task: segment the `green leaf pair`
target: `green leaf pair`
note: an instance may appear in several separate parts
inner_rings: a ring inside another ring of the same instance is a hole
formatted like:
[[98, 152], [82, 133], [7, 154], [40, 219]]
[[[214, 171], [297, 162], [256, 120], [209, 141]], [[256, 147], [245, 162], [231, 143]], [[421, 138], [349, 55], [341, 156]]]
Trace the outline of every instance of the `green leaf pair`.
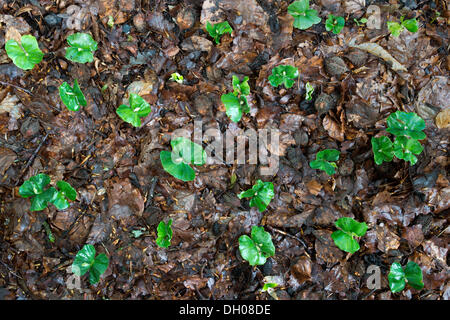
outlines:
[[77, 195], [76, 191], [69, 183], [62, 181], [57, 182], [58, 191], [53, 187], [43, 190], [50, 182], [50, 177], [45, 174], [38, 174], [38, 175], [31, 177], [22, 184], [19, 189], [19, 194], [25, 198], [31, 197], [31, 211], [40, 211], [46, 209], [49, 202], [55, 205], [58, 210], [63, 210], [69, 207], [69, 203], [67, 199], [74, 201]]
[[422, 271], [419, 265], [415, 262], [409, 261], [405, 267], [403, 268], [399, 262], [395, 262], [391, 265], [390, 272], [388, 275], [389, 285], [390, 289], [392, 293], [396, 293], [402, 291], [405, 287], [407, 282], [412, 287], [417, 290], [420, 290], [424, 287]]
[[87, 33], [74, 33], [67, 38], [67, 42], [70, 47], [66, 48], [66, 58], [71, 61], [81, 63], [93, 62], [93, 54], [97, 49], [97, 42], [93, 39], [91, 35]]
[[159, 224], [157, 228], [157, 232], [158, 236], [156, 240], [157, 245], [160, 247], [166, 248], [170, 246], [173, 233], [171, 226], [173, 222], [171, 218], [167, 223], [167, 224], [162, 221]]
[[72, 272], [76, 275], [81, 277], [87, 272], [89, 271], [89, 280], [91, 284], [95, 284], [99, 281], [100, 277], [107, 269], [109, 264], [109, 260], [107, 256], [103, 253], [96, 256], [96, 251], [93, 245], [87, 244], [77, 253], [72, 266]]
[[34, 66], [42, 61], [44, 54], [39, 48], [38, 42], [34, 36], [30, 35], [23, 35], [19, 44], [16, 40], [11, 39], [6, 42], [5, 47], [6, 52], [8, 56], [18, 68], [25, 70], [33, 69]]
[[250, 87], [248, 83], [249, 78], [246, 76], [241, 83], [237, 76], [233, 75], [232, 77], [233, 93], [224, 94], [220, 97], [222, 102], [225, 106], [227, 116], [234, 122], [238, 122], [242, 117], [243, 113], [248, 113], [250, 110], [246, 96], [250, 94]]
[[292, 87], [295, 82], [295, 80], [299, 75], [298, 69], [296, 67], [289, 65], [281, 65], [272, 69], [272, 73], [268, 78], [269, 82], [273, 87], [277, 87], [282, 84], [288, 89]]
[[151, 111], [151, 107], [143, 98], [138, 95], [134, 93], [130, 93], [129, 102], [131, 106], [124, 105], [120, 105], [116, 110], [116, 112], [123, 121], [129, 123], [135, 127], [141, 127], [141, 118], [146, 117]]
[[318, 15], [317, 11], [309, 8], [309, 0], [299, 0], [301, 1], [296, 1], [289, 5], [288, 9], [288, 13], [294, 17], [294, 22], [293, 27], [303, 30], [310, 28], [312, 25], [320, 23], [321, 19]]
[[354, 237], [360, 237], [364, 236], [368, 228], [367, 223], [360, 223], [353, 219], [348, 217], [343, 217], [338, 219], [335, 223], [336, 227], [341, 230], [336, 231], [331, 234], [331, 237], [338, 248], [346, 252], [352, 253], [352, 254], [360, 249], [359, 243]]
[[253, 266], [258, 265], [264, 265], [268, 257], [275, 255], [275, 247], [273, 244], [271, 236], [268, 232], [264, 231], [264, 227], [253, 226], [251, 232], [251, 238], [246, 235], [239, 236], [239, 248], [241, 256]]
[[176, 82], [180, 84], [182, 84], [184, 79], [184, 77], [180, 74], [176, 72], [171, 74], [171, 78], [170, 78], [171, 80]]
[[394, 143], [387, 137], [383, 136], [377, 138], [373, 137], [371, 140], [375, 163], [379, 165], [383, 163], [392, 161], [394, 155], [398, 158], [410, 162], [413, 166], [418, 160], [416, 156], [423, 151], [423, 147], [418, 140], [425, 139], [426, 135], [422, 132], [425, 128], [425, 121], [413, 112], [409, 113], [398, 111], [388, 116], [387, 121], [388, 127], [386, 131], [396, 136]]
[[308, 82], [306, 84], [306, 95], [305, 99], [308, 101], [311, 101], [312, 99], [312, 95], [314, 91], [314, 87]]
[[205, 164], [207, 156], [206, 153], [201, 146], [184, 137], [179, 137], [171, 140], [172, 152], [166, 151], [160, 151], [160, 157], [161, 163], [165, 171], [174, 177], [183, 181], [191, 181], [195, 179], [195, 171], [191, 168], [189, 164], [200, 165], [198, 166]]
[[78, 111], [81, 106], [86, 106], [87, 102], [82, 92], [76, 79], [75, 79], [74, 83], [73, 88], [65, 81], [59, 88], [60, 97], [62, 101], [67, 108], [72, 111]]
[[335, 16], [331, 14], [330, 14], [327, 19], [325, 24], [327, 32], [328, 31], [330, 31], [335, 34], [339, 34], [344, 27], [345, 25], [345, 20], [343, 17]]
[[233, 30], [228, 21], [223, 21], [225, 22], [217, 23], [213, 25], [209, 22], [207, 22], [206, 27], [206, 29], [211, 37], [215, 40], [216, 44], [219, 44], [221, 36], [226, 33], [232, 34]]
[[419, 27], [418, 26], [417, 20], [415, 18], [413, 19], [404, 20], [404, 19], [403, 15], [400, 20], [400, 23], [388, 21], [387, 24], [389, 30], [394, 37], [398, 37], [405, 28], [409, 31], [413, 33], [417, 32]]
[[263, 212], [267, 207], [270, 202], [274, 196], [274, 187], [272, 182], [264, 182], [261, 180], [257, 180], [256, 184], [250, 189], [242, 192], [238, 195], [239, 199], [246, 198], [250, 198], [250, 207], [257, 207], [260, 212]]
[[335, 162], [339, 160], [340, 152], [340, 151], [333, 149], [328, 149], [320, 151], [316, 155], [316, 160], [311, 161], [310, 163], [310, 167], [314, 169], [319, 169], [325, 171], [328, 175], [332, 175], [335, 173], [337, 166]]

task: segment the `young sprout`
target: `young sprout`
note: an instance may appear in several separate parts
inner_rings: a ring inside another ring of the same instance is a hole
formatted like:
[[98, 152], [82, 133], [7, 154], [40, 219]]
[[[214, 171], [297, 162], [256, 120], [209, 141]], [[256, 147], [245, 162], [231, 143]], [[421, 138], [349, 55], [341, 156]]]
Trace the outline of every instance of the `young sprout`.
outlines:
[[226, 33], [232, 34], [233, 30], [229, 23], [227, 21], [223, 21], [225, 22], [217, 23], [213, 25], [209, 22], [207, 22], [206, 27], [206, 29], [211, 37], [215, 39], [216, 44], [219, 44], [221, 36]]
[[141, 118], [146, 117], [151, 111], [151, 107], [143, 98], [136, 94], [130, 92], [129, 102], [131, 106], [124, 105], [120, 105], [116, 110], [116, 112], [123, 121], [129, 123], [135, 127], [141, 127]]
[[62, 101], [67, 108], [72, 111], [78, 111], [80, 108], [80, 106], [86, 106], [87, 102], [82, 92], [76, 79], [75, 78], [73, 88], [65, 81], [59, 88], [60, 97]]
[[272, 69], [272, 73], [268, 78], [269, 82], [273, 87], [277, 87], [282, 84], [288, 89], [292, 87], [295, 82], [295, 80], [299, 75], [298, 70], [296, 67], [289, 65], [281, 65]]
[[359, 20], [355, 18], [355, 19], [352, 20], [357, 24], [358, 27], [368, 22], [368, 19], [364, 18], [362, 18]]
[[249, 264], [253, 266], [258, 265], [265, 265], [267, 258], [273, 256], [275, 253], [275, 247], [273, 244], [271, 236], [268, 232], [264, 231], [264, 227], [253, 226], [251, 232], [251, 237], [244, 235], [239, 237], [239, 247], [240, 253], [243, 259], [249, 262]]
[[338, 248], [346, 252], [352, 253], [352, 254], [360, 249], [359, 243], [354, 237], [360, 237], [364, 236], [368, 228], [367, 223], [360, 223], [351, 218], [347, 217], [343, 217], [338, 219], [335, 223], [336, 227], [341, 230], [336, 231], [331, 234], [331, 237]]
[[388, 273], [389, 286], [392, 293], [396, 293], [402, 291], [405, 287], [407, 283], [416, 290], [420, 290], [424, 287], [422, 271], [419, 265], [415, 262], [409, 261], [405, 267], [402, 267], [400, 263], [394, 262], [391, 266], [389, 274]]
[[69, 207], [69, 203], [67, 199], [74, 201], [77, 195], [76, 191], [69, 183], [62, 181], [58, 181], [57, 184], [58, 190], [54, 187], [52, 187], [45, 189], [46, 186], [50, 184], [50, 177], [47, 175], [42, 173], [31, 177], [22, 184], [19, 189], [19, 195], [25, 198], [31, 198], [31, 211], [40, 211], [46, 209], [49, 202], [55, 205], [58, 210], [63, 210]]
[[306, 95], [305, 99], [308, 101], [311, 101], [312, 99], [312, 95], [314, 91], [314, 89], [312, 85], [308, 82], [306, 84]]
[[402, 111], [398, 111], [388, 116], [387, 121], [388, 127], [386, 131], [392, 134], [396, 137], [393, 143], [388, 137], [382, 136], [377, 138], [373, 137], [371, 140], [375, 163], [379, 165], [385, 162], [391, 162], [394, 156], [409, 162], [413, 166], [418, 160], [416, 156], [423, 151], [423, 147], [419, 141], [426, 138], [426, 134], [422, 131], [425, 129], [425, 121], [416, 114], [412, 112], [408, 113]]
[[91, 284], [95, 284], [99, 281], [100, 277], [107, 269], [109, 264], [109, 260], [107, 256], [103, 253], [96, 255], [96, 251], [94, 246], [90, 244], [86, 244], [77, 254], [72, 265], [72, 272], [78, 276], [82, 276], [89, 271], [89, 280]]
[[243, 113], [248, 113], [250, 110], [246, 96], [250, 94], [250, 87], [248, 83], [249, 77], [245, 76], [241, 83], [237, 76], [233, 75], [232, 80], [233, 89], [233, 93], [224, 94], [220, 97], [222, 102], [225, 106], [227, 116], [234, 122], [238, 122], [242, 117]]
[[340, 151], [333, 149], [327, 149], [321, 151], [316, 154], [316, 160], [311, 161], [310, 163], [310, 167], [314, 169], [319, 169], [324, 171], [329, 175], [333, 175], [337, 166], [335, 162], [339, 160], [340, 152]]
[[172, 152], [166, 151], [160, 151], [160, 160], [164, 170], [174, 177], [183, 181], [191, 181], [195, 179], [195, 171], [190, 166], [191, 163], [195, 165], [203, 165], [206, 161], [207, 156], [206, 153], [200, 145], [195, 143], [184, 137], [179, 137], [171, 140]]
[[289, 5], [288, 9], [288, 13], [294, 17], [294, 22], [293, 27], [303, 30], [310, 28], [312, 25], [320, 23], [321, 19], [318, 15], [317, 11], [309, 8], [309, 0], [299, 0], [301, 1], [296, 1]]
[[31, 35], [23, 35], [19, 43], [15, 40], [11, 39], [6, 42], [5, 47], [6, 52], [8, 56], [18, 68], [25, 70], [33, 69], [34, 66], [42, 61], [44, 55], [39, 48], [38, 43], [35, 37]]
[[172, 73], [171, 76], [170, 80], [174, 81], [180, 84], [182, 84], [184, 79], [182, 75], [176, 72], [174, 73]]
[[343, 17], [335, 16], [331, 14], [330, 14], [327, 20], [326, 21], [326, 30], [329, 31], [333, 32], [335, 34], [339, 34], [344, 27], [345, 25], [345, 20]]
[[403, 15], [400, 20], [400, 23], [388, 21], [387, 24], [389, 30], [394, 37], [398, 37], [405, 28], [409, 31], [413, 33], [417, 32], [418, 30], [418, 24], [416, 18], [412, 19], [404, 20], [404, 19]]
[[242, 192], [238, 195], [239, 199], [246, 198], [250, 198], [250, 207], [257, 207], [260, 212], [263, 212], [267, 207], [270, 202], [274, 196], [274, 187], [272, 182], [264, 182], [261, 180], [257, 180], [256, 184], [250, 189]]
[[93, 54], [97, 49], [97, 42], [93, 39], [91, 35], [87, 33], [74, 33], [67, 38], [67, 42], [70, 47], [66, 48], [66, 58], [71, 61], [81, 63], [93, 62]]

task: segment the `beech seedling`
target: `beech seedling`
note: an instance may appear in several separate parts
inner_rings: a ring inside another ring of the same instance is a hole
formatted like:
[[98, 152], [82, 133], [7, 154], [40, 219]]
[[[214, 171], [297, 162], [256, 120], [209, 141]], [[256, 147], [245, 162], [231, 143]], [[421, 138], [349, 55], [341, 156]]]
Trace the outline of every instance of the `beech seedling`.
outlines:
[[67, 108], [72, 111], [78, 111], [81, 106], [86, 106], [87, 102], [82, 92], [76, 79], [75, 78], [73, 88], [67, 82], [63, 82], [63, 84], [59, 87], [59, 91], [60, 97], [62, 101]]
[[74, 33], [67, 38], [67, 42], [70, 47], [66, 48], [66, 53], [65, 57], [69, 60], [73, 62], [83, 63], [92, 62], [93, 60], [93, 54], [97, 49], [97, 42], [93, 39], [91, 35], [87, 33]]
[[391, 266], [389, 274], [388, 273], [389, 286], [392, 293], [396, 293], [402, 291], [405, 287], [407, 283], [416, 290], [420, 290], [424, 287], [422, 270], [418, 264], [410, 260], [405, 267], [402, 267], [400, 263], [394, 262]]
[[363, 222], [362, 223], [358, 222], [352, 218], [347, 217], [343, 217], [338, 219], [335, 223], [336, 227], [339, 229], [331, 234], [331, 237], [338, 248], [346, 252], [352, 253], [352, 254], [360, 249], [359, 243], [354, 237], [360, 237], [364, 236], [368, 228], [367, 224]]
[[387, 24], [388, 28], [390, 32], [394, 37], [398, 37], [405, 28], [409, 31], [413, 33], [417, 32], [419, 27], [416, 19], [410, 19], [404, 20], [404, 19], [403, 15], [400, 20], [400, 23], [396, 22], [388, 21]]
[[90, 244], [86, 244], [77, 254], [72, 265], [72, 272], [76, 275], [81, 277], [87, 272], [89, 271], [89, 280], [91, 284], [96, 284], [99, 280], [101, 275], [107, 270], [109, 263], [109, 258], [103, 253], [101, 253], [96, 256], [96, 251], [94, 246]]
[[233, 30], [228, 21], [223, 21], [225, 22], [217, 23], [213, 25], [209, 22], [207, 22], [206, 27], [206, 29], [211, 37], [215, 40], [216, 44], [219, 44], [221, 36], [226, 33], [232, 34]]
[[123, 104], [119, 106], [116, 110], [116, 112], [123, 121], [129, 123], [135, 127], [141, 127], [141, 118], [146, 117], [151, 111], [151, 107], [143, 98], [138, 95], [134, 93], [130, 93], [129, 102], [130, 106], [125, 105]]
[[309, 0], [299, 0], [301, 1], [296, 1], [291, 4], [288, 8], [288, 13], [294, 17], [294, 22], [293, 27], [303, 30], [310, 28], [312, 25], [320, 23], [321, 19], [318, 15], [317, 11], [309, 8]]
[[38, 43], [35, 37], [31, 35], [23, 35], [21, 38], [20, 43], [13, 39], [8, 40], [5, 45], [5, 49], [8, 56], [18, 68], [25, 70], [33, 69], [34, 66], [42, 61], [44, 54], [39, 48]]
[[237, 76], [233, 75], [232, 80], [233, 92], [231, 93], [221, 95], [221, 100], [225, 107], [227, 116], [234, 122], [238, 122], [242, 117], [242, 115], [249, 112], [250, 110], [246, 96], [250, 94], [250, 87], [248, 83], [249, 78], [246, 76], [241, 82]]
[[340, 151], [333, 149], [327, 149], [321, 151], [316, 154], [316, 160], [311, 161], [310, 163], [310, 167], [314, 169], [319, 169], [325, 171], [328, 175], [332, 175], [334, 174], [337, 167], [336, 163], [335, 162], [339, 160], [340, 152]]
[[345, 25], [345, 20], [343, 17], [337, 16], [330, 14], [327, 19], [325, 24], [327, 32], [328, 31], [330, 31], [335, 34], [339, 34], [344, 27]]
[[50, 178], [48, 175], [41, 173], [29, 178], [20, 186], [19, 191], [20, 196], [27, 198], [31, 197], [31, 204], [30, 211], [40, 211], [46, 209], [49, 202], [55, 205], [58, 210], [63, 210], [69, 207], [69, 200], [75, 201], [77, 195], [76, 190], [68, 183], [62, 180], [57, 182], [58, 191], [55, 187], [46, 188], [50, 183]]
[[166, 151], [160, 151], [160, 160], [164, 170], [174, 177], [183, 181], [191, 181], [195, 179], [195, 171], [191, 168], [190, 164], [199, 165], [197, 166], [203, 165], [206, 161], [207, 156], [206, 153], [201, 146], [184, 137], [179, 137], [171, 140], [172, 152]]
[[246, 198], [250, 198], [250, 207], [256, 207], [261, 213], [265, 210], [270, 202], [274, 196], [274, 187], [272, 182], [264, 182], [261, 180], [257, 180], [256, 184], [250, 189], [242, 192], [238, 195], [239, 199]]
[[251, 232], [251, 237], [245, 235], [239, 236], [239, 247], [240, 253], [243, 259], [249, 262], [249, 264], [253, 266], [258, 265], [264, 265], [268, 257], [275, 255], [275, 247], [273, 244], [271, 235], [265, 231], [263, 227], [253, 226]]
[[277, 87], [282, 84], [288, 89], [292, 87], [295, 82], [295, 80], [299, 75], [298, 70], [296, 67], [289, 65], [281, 65], [272, 69], [272, 73], [268, 78], [269, 82], [273, 87]]

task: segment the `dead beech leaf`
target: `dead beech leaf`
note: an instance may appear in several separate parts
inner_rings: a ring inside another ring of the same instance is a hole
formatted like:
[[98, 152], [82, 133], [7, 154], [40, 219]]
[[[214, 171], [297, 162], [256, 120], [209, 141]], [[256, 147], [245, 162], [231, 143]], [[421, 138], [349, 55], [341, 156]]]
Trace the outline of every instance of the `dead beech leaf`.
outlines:
[[383, 252], [387, 253], [388, 251], [397, 249], [400, 245], [400, 238], [394, 233], [390, 231], [386, 225], [381, 224], [377, 226], [376, 231], [377, 238], [378, 242], [378, 249]]
[[364, 0], [345, 0], [344, 3], [345, 12], [348, 13], [355, 13], [355, 11], [358, 11], [362, 9], [366, 6], [366, 1]]
[[366, 51], [382, 59], [389, 63], [389, 64], [394, 71], [403, 71], [407, 72], [408, 70], [401, 64], [387, 51], [382, 47], [376, 43], [370, 43], [368, 42], [360, 44], [356, 44], [356, 37], [349, 42], [349, 46], [351, 47], [358, 48], [358, 49]]
[[322, 189], [322, 185], [318, 182], [315, 180], [311, 180], [306, 184], [308, 188], [309, 192], [315, 196], [317, 196], [320, 192]]
[[333, 120], [327, 115], [326, 115], [322, 123], [325, 130], [328, 132], [329, 136], [341, 142], [345, 141], [344, 140], [344, 133], [341, 127], [337, 122]]
[[7, 148], [0, 147], [0, 175], [3, 175], [9, 167], [13, 164], [17, 157], [16, 153], [11, 150]]
[[310, 259], [310, 258], [303, 256], [299, 258], [299, 259], [291, 268], [291, 272], [298, 282], [300, 284], [311, 279], [312, 263]]
[[437, 115], [435, 120], [436, 126], [440, 129], [448, 128], [450, 125], [450, 108], [446, 108]]
[[18, 43], [21, 43], [21, 35], [19, 31], [15, 28], [13, 27], [9, 27], [6, 32], [5, 37], [5, 43], [10, 40], [14, 40]]

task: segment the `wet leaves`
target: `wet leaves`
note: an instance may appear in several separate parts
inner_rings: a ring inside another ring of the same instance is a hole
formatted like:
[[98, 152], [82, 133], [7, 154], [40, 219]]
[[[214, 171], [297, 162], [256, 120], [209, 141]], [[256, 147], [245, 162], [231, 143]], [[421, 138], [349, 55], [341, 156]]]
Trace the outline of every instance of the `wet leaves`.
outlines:
[[7, 41], [5, 45], [5, 49], [8, 55], [13, 61], [16, 66], [24, 70], [29, 70], [34, 68], [34, 66], [42, 61], [44, 55], [40, 49], [37, 41], [35, 37], [31, 35], [25, 35], [21, 37], [20, 43], [17, 41], [12, 39]]

